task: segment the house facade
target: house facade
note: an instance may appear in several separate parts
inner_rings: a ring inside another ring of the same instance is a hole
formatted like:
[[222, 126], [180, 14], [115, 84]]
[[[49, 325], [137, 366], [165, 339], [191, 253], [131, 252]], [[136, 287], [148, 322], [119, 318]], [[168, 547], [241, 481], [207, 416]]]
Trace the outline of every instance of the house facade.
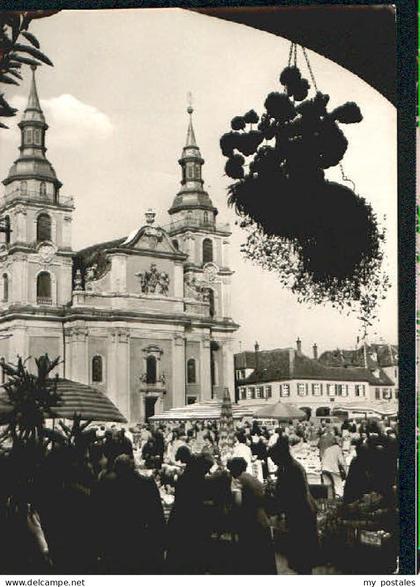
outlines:
[[300, 340], [298, 339], [296, 348], [289, 348], [269, 350], [260, 350], [256, 343], [254, 351], [245, 351], [235, 355], [236, 400], [241, 404], [253, 406], [280, 401], [297, 405], [311, 416], [327, 416], [332, 414], [334, 410], [362, 411], [387, 403], [389, 410], [397, 409], [398, 399], [398, 392], [395, 381], [376, 363], [366, 367], [337, 360], [333, 361], [325, 353], [319, 357], [317, 346], [313, 347], [313, 357], [308, 357], [302, 353]]

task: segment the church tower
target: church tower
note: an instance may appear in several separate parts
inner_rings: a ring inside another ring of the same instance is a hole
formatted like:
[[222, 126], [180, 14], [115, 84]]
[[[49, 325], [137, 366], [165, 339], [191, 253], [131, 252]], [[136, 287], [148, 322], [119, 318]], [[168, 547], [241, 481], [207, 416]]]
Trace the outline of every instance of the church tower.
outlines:
[[231, 232], [228, 224], [221, 224], [216, 221], [218, 211], [204, 187], [202, 172], [204, 161], [197, 143], [192, 120], [193, 109], [190, 105], [187, 110], [189, 117], [186, 141], [179, 162], [182, 170], [181, 187], [168, 212], [171, 218], [168, 230], [174, 246], [189, 256], [184, 265], [184, 278], [186, 284], [194, 283], [200, 287], [209, 303], [209, 315], [207, 320], [210, 329], [211, 383], [210, 395], [201, 389], [201, 398], [212, 397], [222, 397], [224, 388], [229, 388], [231, 397], [234, 398], [233, 379], [233, 365], [232, 336], [238, 327], [231, 318], [231, 277], [233, 273], [229, 267], [228, 249]]
[[18, 124], [21, 132], [19, 154], [2, 183], [5, 187], [4, 195], [0, 200], [0, 215], [7, 230], [0, 247], [0, 334], [9, 336], [8, 349], [3, 339], [0, 348], [0, 355], [15, 361], [16, 355], [37, 357], [46, 352], [53, 356], [64, 356], [62, 326], [59, 317], [65, 305], [71, 301], [72, 269], [71, 221], [74, 207], [72, 198], [62, 196], [60, 190], [62, 185], [46, 155], [46, 136], [48, 128], [38, 97], [35, 75], [36, 68], [32, 66], [32, 76], [28, 101], [21, 120]]
[[60, 189], [62, 185], [46, 155], [46, 133], [48, 128], [38, 97], [35, 76], [35, 67], [32, 67], [32, 78], [28, 102], [21, 120], [18, 125], [21, 132], [21, 142], [19, 148], [19, 155], [11, 167], [7, 178], [3, 180], [5, 192], [0, 205], [0, 214], [10, 231], [6, 236], [1, 253], [2, 261], [2, 302], [6, 307], [12, 305], [30, 305], [39, 308], [63, 306], [71, 300], [72, 251], [71, 246], [71, 229], [72, 213], [74, 208], [72, 199], [61, 196]]

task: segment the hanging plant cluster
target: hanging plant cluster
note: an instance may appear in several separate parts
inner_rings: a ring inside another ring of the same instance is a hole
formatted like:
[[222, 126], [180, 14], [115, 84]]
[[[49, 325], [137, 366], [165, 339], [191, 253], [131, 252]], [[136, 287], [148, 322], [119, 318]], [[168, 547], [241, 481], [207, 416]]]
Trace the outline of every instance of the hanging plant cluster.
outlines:
[[[227, 157], [225, 172], [234, 182], [228, 188], [228, 202], [243, 220], [241, 224], [248, 231], [248, 238], [242, 249], [245, 256], [269, 270], [277, 272], [282, 283], [296, 293], [300, 301], [317, 304], [328, 302], [342, 309], [357, 310], [367, 326], [373, 322], [378, 301], [385, 296], [390, 281], [382, 270], [384, 232], [379, 226], [371, 206], [351, 189], [339, 183], [328, 181], [325, 176], [325, 170], [339, 165], [348, 147], [348, 142], [339, 125], [361, 122], [362, 116], [357, 103], [349, 102], [328, 111], [329, 96], [318, 91], [306, 53], [303, 49], [315, 91], [312, 98], [308, 98], [311, 85], [296, 65], [296, 46], [292, 44], [288, 67], [281, 72], [280, 81], [284, 91], [269, 93], [265, 101], [265, 111], [260, 118], [254, 110], [232, 119], [231, 130], [221, 137], [220, 144], [223, 155]], [[291, 64], [292, 49], [295, 49], [295, 65]]]

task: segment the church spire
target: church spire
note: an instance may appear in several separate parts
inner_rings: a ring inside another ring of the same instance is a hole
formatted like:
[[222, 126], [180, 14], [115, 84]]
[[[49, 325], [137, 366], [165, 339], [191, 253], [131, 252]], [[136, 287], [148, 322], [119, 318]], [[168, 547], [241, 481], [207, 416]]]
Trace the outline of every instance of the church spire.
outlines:
[[187, 109], [187, 111], [189, 115], [189, 122], [185, 148], [192, 147], [196, 147], [198, 148], [196, 141], [192, 120], [192, 115], [194, 111], [191, 105], [189, 105]]
[[204, 161], [197, 143], [193, 123], [192, 116], [194, 111], [190, 102], [187, 111], [189, 118], [186, 140], [182, 152], [181, 157], [178, 161], [182, 169], [181, 188], [174, 200], [172, 206], [169, 211], [170, 215], [182, 210], [195, 210], [199, 209], [217, 213], [207, 192], [203, 190], [202, 168]]
[[46, 150], [45, 140], [48, 127], [39, 100], [36, 82], [36, 66], [31, 66], [32, 76], [27, 104], [21, 120], [18, 125], [21, 131], [21, 143], [19, 147], [20, 154], [10, 169], [7, 178], [3, 180], [3, 185], [8, 186], [6, 194], [17, 193], [26, 197], [30, 196], [39, 197], [49, 197], [56, 199], [58, 195], [58, 191], [62, 184], [57, 178], [54, 168], [45, 156]]
[[40, 105], [36, 84], [35, 74], [36, 66], [31, 66], [32, 72], [32, 77], [30, 91], [27, 104], [22, 121], [32, 121], [37, 120], [41, 122], [45, 123], [45, 118]]

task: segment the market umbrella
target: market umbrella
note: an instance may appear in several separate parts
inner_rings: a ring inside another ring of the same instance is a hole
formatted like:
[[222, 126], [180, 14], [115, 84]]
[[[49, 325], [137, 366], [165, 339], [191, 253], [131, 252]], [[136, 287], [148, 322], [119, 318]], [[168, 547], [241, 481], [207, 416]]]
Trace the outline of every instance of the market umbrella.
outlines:
[[[153, 422], [162, 421], [176, 421], [221, 420], [223, 400], [218, 399], [214, 399], [170, 409], [160, 414], [152, 416], [149, 420]], [[233, 419], [252, 418], [252, 411], [247, 407], [235, 404], [231, 405]]]
[[287, 421], [297, 419], [302, 420], [307, 418], [306, 413], [292, 404], [278, 402], [274, 404], [268, 404], [262, 408], [258, 409], [253, 413], [256, 418], [269, 418], [281, 421]]
[[229, 390], [225, 387], [221, 408], [219, 435], [219, 444], [221, 456], [223, 458], [228, 458], [231, 456], [234, 444], [234, 438], [235, 434], [232, 407]]
[[[101, 391], [91, 386], [67, 379], [58, 378], [50, 381], [57, 383], [57, 391], [60, 397], [60, 402], [52, 411], [55, 417], [72, 419], [76, 413], [81, 416], [83, 420], [89, 420], [105, 422], [116, 422], [123, 423], [128, 422], [110, 399]], [[9, 403], [6, 391], [0, 394], [0, 423], [7, 422], [7, 414], [13, 409]]]

